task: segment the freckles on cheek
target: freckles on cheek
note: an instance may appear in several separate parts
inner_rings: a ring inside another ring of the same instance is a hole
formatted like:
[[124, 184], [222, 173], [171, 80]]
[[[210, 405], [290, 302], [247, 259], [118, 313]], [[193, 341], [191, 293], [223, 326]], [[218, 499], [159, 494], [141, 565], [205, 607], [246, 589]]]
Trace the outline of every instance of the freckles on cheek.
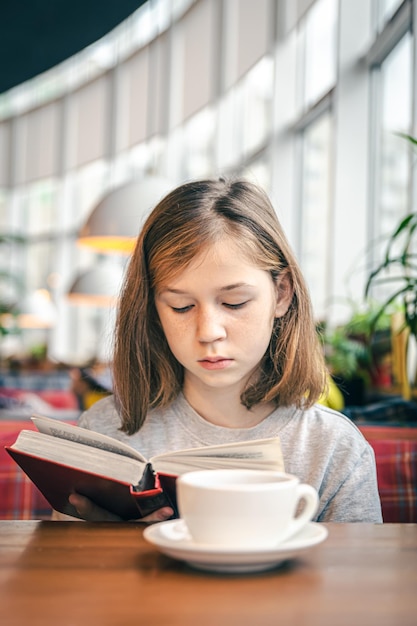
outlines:
[[275, 318], [274, 311], [259, 311], [258, 314], [250, 318], [247, 322], [247, 326], [252, 328], [259, 332], [272, 330]]
[[266, 316], [264, 312], [250, 318], [247, 323], [243, 323], [232, 333], [234, 338], [237, 340], [240, 338], [246, 342], [252, 343], [255, 347], [259, 346], [260, 341], [268, 343], [272, 334], [274, 321], [274, 317], [270, 315]]
[[164, 320], [164, 323], [162, 323], [162, 327], [165, 335], [169, 343], [172, 339], [174, 341], [180, 337], [184, 334], [185, 326], [186, 326], [183, 320], [179, 319], [175, 319]]

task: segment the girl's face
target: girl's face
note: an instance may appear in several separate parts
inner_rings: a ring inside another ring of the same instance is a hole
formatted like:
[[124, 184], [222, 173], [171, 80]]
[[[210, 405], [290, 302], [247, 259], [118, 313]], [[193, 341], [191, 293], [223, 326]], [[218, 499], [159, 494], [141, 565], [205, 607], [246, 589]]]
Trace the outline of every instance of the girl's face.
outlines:
[[253, 265], [229, 236], [210, 246], [176, 277], [160, 288], [156, 294], [156, 306], [163, 330], [172, 353], [184, 368], [184, 393], [191, 389], [206, 390], [234, 390], [240, 394], [250, 377], [256, 370], [269, 345], [274, 319], [285, 314], [291, 299], [290, 293], [278, 299], [278, 291], [270, 273]]

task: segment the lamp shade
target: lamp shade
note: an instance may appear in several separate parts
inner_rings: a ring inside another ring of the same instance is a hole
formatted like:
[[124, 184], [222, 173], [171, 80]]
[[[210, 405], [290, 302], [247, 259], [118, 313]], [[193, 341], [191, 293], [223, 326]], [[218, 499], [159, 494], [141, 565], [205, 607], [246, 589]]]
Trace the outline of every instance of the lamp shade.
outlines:
[[28, 294], [17, 306], [18, 313], [17, 316], [17, 323], [20, 328], [25, 329], [34, 329], [51, 328], [56, 324], [57, 318], [57, 313], [56, 308], [51, 299], [50, 292], [46, 289], [39, 289]]
[[149, 176], [142, 179], [129, 182], [112, 190], [101, 199], [92, 211], [88, 219], [79, 233], [78, 244], [89, 246], [102, 253], [109, 253], [116, 252], [128, 254], [132, 252], [138, 234], [145, 218], [150, 211], [173, 187], [172, 183], [164, 178], [153, 176]]
[[120, 267], [106, 263], [102, 263], [95, 267], [79, 274], [75, 279], [67, 292], [67, 296], [70, 301], [75, 304], [83, 304], [95, 306], [110, 306], [116, 303], [121, 286], [123, 277], [123, 271]]

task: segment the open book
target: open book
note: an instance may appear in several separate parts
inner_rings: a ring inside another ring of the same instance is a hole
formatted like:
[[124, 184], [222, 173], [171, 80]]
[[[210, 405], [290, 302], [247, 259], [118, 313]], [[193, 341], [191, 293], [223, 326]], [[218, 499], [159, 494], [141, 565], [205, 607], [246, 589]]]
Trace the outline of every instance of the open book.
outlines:
[[69, 495], [75, 492], [87, 496], [99, 506], [118, 515], [123, 519], [135, 519], [143, 517], [163, 506], [171, 506], [177, 515], [175, 482], [177, 476], [189, 471], [201, 469], [236, 468], [269, 469], [284, 471], [284, 466], [279, 438], [274, 438], [186, 449], [157, 455], [148, 460], [133, 448], [108, 436], [43, 416], [32, 416], [32, 420], [39, 431], [22, 430], [13, 445], [5, 448], [8, 452], [42, 493], [55, 510], [79, 518], [77, 511], [68, 501]]

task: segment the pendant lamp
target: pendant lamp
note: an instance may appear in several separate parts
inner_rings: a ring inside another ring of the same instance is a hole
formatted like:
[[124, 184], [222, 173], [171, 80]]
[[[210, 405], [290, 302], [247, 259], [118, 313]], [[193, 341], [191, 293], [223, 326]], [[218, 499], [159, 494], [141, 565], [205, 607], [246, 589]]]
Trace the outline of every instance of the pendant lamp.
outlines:
[[47, 289], [38, 289], [25, 296], [21, 302], [16, 305], [17, 313], [17, 324], [20, 329], [35, 329], [52, 328], [57, 323], [57, 311], [55, 306]]
[[148, 176], [141, 179], [131, 181], [108, 192], [93, 209], [89, 217], [79, 233], [78, 243], [92, 248], [102, 253], [117, 253], [129, 254], [133, 251], [137, 236], [147, 215], [156, 205], [173, 187], [173, 183], [164, 178], [156, 176]]
[[88, 305], [102, 307], [111, 306], [116, 303], [123, 279], [123, 271], [121, 267], [102, 262], [95, 267], [79, 274], [72, 283], [66, 295], [72, 304]]

